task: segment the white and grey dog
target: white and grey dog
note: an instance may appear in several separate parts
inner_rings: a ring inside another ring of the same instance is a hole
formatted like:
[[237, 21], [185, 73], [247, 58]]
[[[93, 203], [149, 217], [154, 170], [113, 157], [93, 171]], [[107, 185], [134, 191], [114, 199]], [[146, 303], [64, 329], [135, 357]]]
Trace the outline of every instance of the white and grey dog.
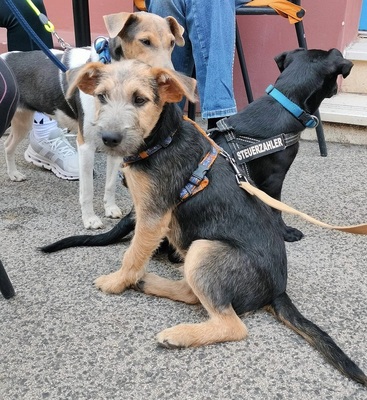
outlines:
[[[114, 154], [113, 143], [105, 142], [95, 127], [96, 112], [93, 97], [78, 90], [67, 96], [68, 84], [67, 76], [41, 51], [19, 52], [13, 51], [1, 55], [11, 68], [18, 82], [20, 93], [20, 103], [11, 124], [11, 131], [5, 143], [5, 152], [8, 174], [12, 181], [21, 181], [27, 178], [17, 170], [15, 159], [15, 151], [18, 144], [25, 138], [32, 127], [34, 111], [46, 113], [56, 119], [60, 125], [78, 133], [77, 138], [79, 158], [79, 196], [84, 226], [89, 229], [103, 228], [102, 220], [95, 214], [93, 206], [93, 177], [94, 155], [97, 150], [107, 153], [107, 167], [104, 200], [105, 216], [119, 219], [123, 215], [115, 202], [115, 193], [118, 170], [121, 159]], [[173, 68], [171, 61], [171, 54], [175, 45], [184, 46], [183, 29], [173, 17], [162, 18], [156, 15], [144, 12], [124, 13], [103, 16], [109, 36], [108, 51], [112, 63], [124, 59], [136, 59], [158, 67]], [[64, 51], [52, 50], [68, 69], [78, 68], [90, 61], [100, 61], [99, 55], [93, 47], [68, 49]], [[117, 114], [110, 114], [110, 120], [116, 118]]]

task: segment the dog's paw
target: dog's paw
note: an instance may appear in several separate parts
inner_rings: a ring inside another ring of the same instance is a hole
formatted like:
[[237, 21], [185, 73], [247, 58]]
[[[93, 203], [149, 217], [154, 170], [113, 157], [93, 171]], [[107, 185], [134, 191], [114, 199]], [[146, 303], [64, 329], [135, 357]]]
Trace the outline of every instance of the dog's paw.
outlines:
[[192, 345], [186, 336], [184, 332], [182, 332], [181, 325], [178, 325], [173, 327], [166, 329], [160, 332], [156, 337], [159, 346], [170, 349], [184, 348], [188, 347]]
[[122, 213], [120, 209], [117, 205], [112, 205], [110, 206], [106, 206], [105, 209], [105, 216], [111, 218], [122, 218]]
[[104, 227], [104, 226], [101, 220], [98, 216], [94, 215], [92, 216], [87, 218], [83, 218], [84, 227], [87, 229], [99, 229]]
[[119, 270], [115, 272], [107, 275], [103, 275], [98, 278], [94, 281], [95, 286], [102, 291], [106, 293], [113, 294], [120, 294], [128, 287], [123, 279], [121, 279], [121, 274]]
[[26, 180], [26, 176], [18, 171], [16, 170], [17, 171], [10, 172], [8, 173], [10, 180], [16, 182], [20, 182]]
[[301, 240], [304, 236], [304, 234], [299, 230], [298, 229], [287, 226], [283, 233], [284, 240], [287, 242], [293, 242]]

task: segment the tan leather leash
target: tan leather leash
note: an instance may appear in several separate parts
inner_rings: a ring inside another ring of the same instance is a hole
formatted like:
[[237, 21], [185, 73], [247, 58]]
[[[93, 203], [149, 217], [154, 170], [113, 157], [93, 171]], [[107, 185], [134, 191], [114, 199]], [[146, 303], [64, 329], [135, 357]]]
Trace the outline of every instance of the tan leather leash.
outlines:
[[239, 185], [243, 189], [248, 192], [248, 193], [257, 197], [266, 204], [280, 211], [285, 212], [292, 214], [297, 215], [307, 221], [324, 228], [341, 231], [343, 232], [356, 234], [367, 235], [367, 224], [354, 225], [348, 226], [337, 226], [328, 224], [318, 220], [283, 203], [271, 197], [264, 192], [257, 188], [253, 186], [248, 182], [241, 181]]

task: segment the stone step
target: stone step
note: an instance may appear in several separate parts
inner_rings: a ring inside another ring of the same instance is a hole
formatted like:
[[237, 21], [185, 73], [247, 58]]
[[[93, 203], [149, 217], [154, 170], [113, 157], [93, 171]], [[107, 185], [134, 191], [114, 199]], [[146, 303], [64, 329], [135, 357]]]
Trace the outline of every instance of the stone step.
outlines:
[[341, 86], [343, 92], [354, 93], [367, 94], [367, 37], [360, 36], [358, 39], [345, 49], [344, 56], [348, 59], [352, 61], [354, 65], [349, 76], [343, 81]]
[[[320, 107], [320, 113], [326, 141], [350, 144], [367, 145], [367, 94], [340, 93], [329, 99], [325, 99]], [[306, 140], [316, 140], [316, 134], [315, 130], [306, 129], [302, 134], [302, 138]]]
[[351, 124], [352, 125], [367, 126], [367, 94], [347, 93], [340, 93], [330, 98], [323, 101], [320, 107], [320, 112], [322, 121], [337, 123]]

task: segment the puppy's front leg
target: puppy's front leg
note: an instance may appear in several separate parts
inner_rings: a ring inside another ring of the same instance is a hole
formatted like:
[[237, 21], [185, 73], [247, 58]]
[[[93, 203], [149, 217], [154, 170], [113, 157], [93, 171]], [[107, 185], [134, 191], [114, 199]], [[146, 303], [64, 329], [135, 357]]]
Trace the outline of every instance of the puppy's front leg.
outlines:
[[108, 275], [104, 275], [98, 278], [94, 282], [97, 288], [107, 293], [116, 294], [123, 292], [127, 288], [138, 283], [145, 274], [145, 267], [155, 249], [158, 247], [161, 241], [166, 235], [168, 231], [168, 225], [170, 218], [170, 212], [162, 218], [152, 221], [149, 217], [137, 219], [134, 236], [129, 247], [125, 253], [122, 261], [122, 265], [119, 270]]
[[95, 150], [95, 146], [91, 143], [84, 142], [83, 144], [78, 144], [79, 162], [79, 199], [81, 207], [83, 223], [86, 229], [95, 229], [102, 228], [103, 224], [99, 217], [95, 215], [93, 207], [93, 174]]
[[116, 185], [119, 167], [122, 161], [122, 158], [114, 156], [108, 155], [107, 158], [106, 181], [104, 198], [105, 216], [113, 218], [122, 218], [122, 213], [119, 207], [115, 203], [115, 197]]

